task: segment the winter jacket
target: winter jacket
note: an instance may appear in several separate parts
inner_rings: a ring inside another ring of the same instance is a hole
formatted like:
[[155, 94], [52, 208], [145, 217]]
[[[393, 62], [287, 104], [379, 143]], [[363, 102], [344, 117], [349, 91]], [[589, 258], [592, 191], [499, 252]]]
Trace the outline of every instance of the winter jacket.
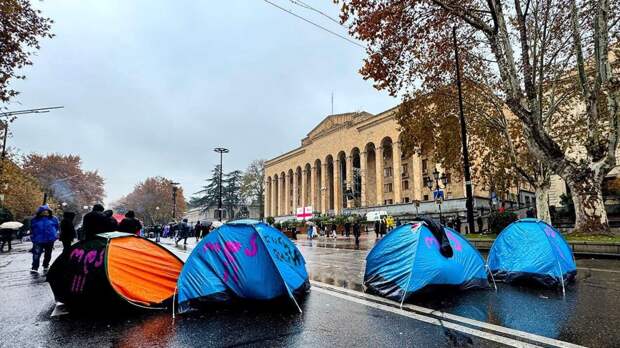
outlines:
[[138, 219], [134, 218], [125, 217], [120, 223], [118, 226], [118, 231], [129, 233], [136, 234], [142, 229], [142, 225]]
[[[51, 215], [51, 210], [46, 204], [38, 208], [36, 216], [31, 220], [31, 224], [30, 228], [31, 232], [31, 239], [33, 243], [47, 243], [54, 242], [57, 238], [59, 226], [59, 222], [57, 218]], [[50, 211], [50, 216], [43, 216], [39, 215], [44, 211]]]
[[75, 217], [75, 213], [70, 212], [66, 212], [63, 214], [63, 218], [60, 224], [60, 232], [59, 239], [62, 241], [73, 241], [76, 237], [76, 232], [74, 226], [73, 221]]
[[86, 241], [94, 238], [97, 234], [104, 233], [110, 231], [106, 231], [108, 223], [108, 219], [102, 212], [92, 211], [84, 215], [82, 228], [83, 228]]
[[191, 236], [190, 235], [190, 231], [191, 229], [188, 223], [184, 222], [182, 222], [177, 225], [179, 233], [179, 237], [182, 238]]

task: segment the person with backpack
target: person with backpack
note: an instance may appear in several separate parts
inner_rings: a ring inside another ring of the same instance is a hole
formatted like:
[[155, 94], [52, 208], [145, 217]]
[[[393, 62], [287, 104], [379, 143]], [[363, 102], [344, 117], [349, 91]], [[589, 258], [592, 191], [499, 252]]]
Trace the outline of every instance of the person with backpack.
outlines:
[[33, 247], [32, 251], [33, 255], [33, 260], [30, 274], [38, 274], [41, 254], [44, 254], [43, 265], [43, 271], [45, 275], [49, 268], [49, 264], [51, 260], [52, 252], [54, 243], [58, 237], [59, 223], [58, 219], [52, 215], [52, 211], [48, 205], [42, 205], [37, 209], [35, 217], [31, 221], [31, 239], [33, 243]]

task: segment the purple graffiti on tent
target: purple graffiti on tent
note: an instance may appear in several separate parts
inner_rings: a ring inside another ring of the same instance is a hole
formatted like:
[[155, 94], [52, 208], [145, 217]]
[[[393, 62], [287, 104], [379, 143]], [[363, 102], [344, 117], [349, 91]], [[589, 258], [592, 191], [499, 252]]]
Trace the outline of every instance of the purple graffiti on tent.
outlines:
[[256, 242], [256, 240], [257, 234], [253, 234], [249, 241], [251, 248], [251, 249], [246, 248], [244, 251], [246, 255], [250, 257], [254, 257], [257, 253], [258, 248]]
[[455, 250], [460, 252], [463, 250], [462, 245], [460, 241], [457, 237], [455, 237], [453, 233], [449, 231], [446, 231], [447, 238], [454, 244], [454, 248]]
[[84, 288], [89, 270], [96, 269], [103, 265], [104, 261], [105, 250], [92, 250], [87, 253], [81, 248], [76, 248], [71, 252], [70, 256], [70, 260], [76, 260], [78, 264], [81, 264], [81, 273], [74, 275], [72, 282], [71, 288], [71, 292], [76, 293], [81, 293]]
[[439, 249], [439, 245], [436, 239], [437, 238], [431, 237], [425, 237], [425, 243], [427, 247], [427, 248], [431, 249], [435, 244]]
[[[233, 255], [240, 251], [242, 247], [241, 243], [237, 241], [225, 241], [221, 244], [215, 241], [214, 243], [208, 242], [203, 246], [203, 251], [206, 252], [211, 251], [215, 253], [222, 252], [225, 258], [224, 262], [223, 280], [226, 284], [230, 277], [238, 286], [239, 282], [238, 276], [239, 272], [236, 260]], [[257, 253], [256, 234], [253, 234], [249, 241], [250, 247], [244, 249], [245, 256], [254, 257]]]
[[556, 238], [556, 233], [553, 229], [548, 226], [545, 226], [545, 231], [546, 235], [552, 238]]

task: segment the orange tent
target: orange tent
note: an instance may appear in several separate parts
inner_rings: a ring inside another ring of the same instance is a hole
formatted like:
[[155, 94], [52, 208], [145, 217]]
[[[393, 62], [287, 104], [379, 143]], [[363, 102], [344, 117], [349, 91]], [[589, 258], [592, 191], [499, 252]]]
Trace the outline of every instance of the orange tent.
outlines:
[[168, 250], [149, 240], [128, 233], [112, 232], [98, 235], [96, 239], [77, 243], [55, 261], [48, 274], [48, 279], [57, 301], [62, 302], [69, 306], [83, 304], [91, 305], [95, 302], [107, 306], [112, 302], [128, 302], [136, 306], [152, 308], [166, 308], [174, 294], [177, 280], [183, 265], [182, 261]]

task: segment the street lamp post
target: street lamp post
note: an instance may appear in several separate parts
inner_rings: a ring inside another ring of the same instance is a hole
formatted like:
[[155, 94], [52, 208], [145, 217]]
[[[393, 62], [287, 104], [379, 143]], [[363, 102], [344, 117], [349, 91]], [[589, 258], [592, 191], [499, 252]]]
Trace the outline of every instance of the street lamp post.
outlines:
[[456, 76], [456, 80], [458, 92], [460, 126], [461, 130], [461, 136], [463, 160], [463, 164], [466, 195], [466, 204], [468, 228], [471, 234], [474, 230], [474, 216], [473, 209], [474, 207], [473, 192], [470, 169], [469, 156], [467, 144], [467, 131], [465, 118], [463, 109], [463, 101], [460, 70], [460, 65], [456, 32], [456, 25], [453, 29], [453, 41], [455, 54]]
[[219, 147], [214, 149], [214, 151], [220, 154], [219, 178], [219, 193], [218, 204], [219, 220], [221, 223], [222, 217], [222, 184], [223, 162], [223, 155], [224, 153], [228, 153], [229, 151], [228, 149], [221, 147]]
[[[432, 191], [437, 192], [435, 199], [439, 209], [439, 215], [440, 223], [444, 224], [443, 223], [442, 211], [441, 208], [443, 196], [439, 194], [441, 187], [440, 180], [444, 187], [447, 187], [448, 179], [444, 172], [440, 174], [436, 168], [433, 174], [433, 179], [426, 177], [425, 181], [425, 185]], [[435, 188], [433, 191], [433, 180], [435, 184]]]
[[181, 183], [175, 182], [171, 182], [172, 187], [173, 201], [173, 220], [177, 219], [176, 218], [176, 212], [177, 208], [176, 199], [178, 187], [176, 186], [180, 184]]

